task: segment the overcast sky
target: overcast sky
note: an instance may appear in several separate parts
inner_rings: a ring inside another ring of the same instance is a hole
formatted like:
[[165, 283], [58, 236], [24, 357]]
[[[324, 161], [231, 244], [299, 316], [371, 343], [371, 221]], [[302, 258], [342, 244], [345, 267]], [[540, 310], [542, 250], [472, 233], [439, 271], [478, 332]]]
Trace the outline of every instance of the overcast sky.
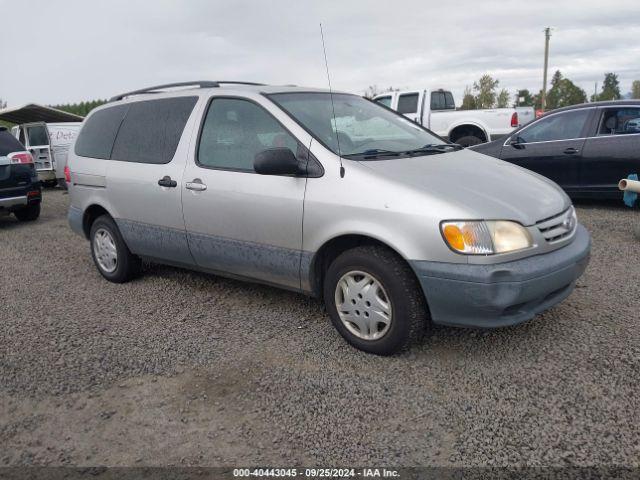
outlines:
[[319, 28], [323, 24], [333, 88], [362, 94], [368, 86], [411, 88], [451, 88], [459, 105], [465, 85], [470, 85], [482, 74], [489, 73], [511, 92], [524, 87], [536, 92], [541, 88], [545, 25], [554, 27], [550, 50], [550, 75], [558, 68], [592, 95], [596, 80], [600, 86], [605, 71], [618, 73], [623, 94], [629, 91], [632, 80], [640, 78], [640, 0], [522, 1], [386, 1], [236, 1], [186, 0], [182, 1], [94, 0], [0, 0], [0, 96], [12, 106], [27, 102], [54, 104], [108, 97], [124, 91], [167, 82], [200, 79], [236, 79], [269, 83], [326, 87], [326, 78]]

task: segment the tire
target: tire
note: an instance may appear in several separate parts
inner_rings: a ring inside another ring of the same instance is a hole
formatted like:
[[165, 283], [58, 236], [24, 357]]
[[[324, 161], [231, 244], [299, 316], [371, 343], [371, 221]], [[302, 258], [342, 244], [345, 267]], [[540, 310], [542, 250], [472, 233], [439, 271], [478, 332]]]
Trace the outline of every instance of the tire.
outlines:
[[478, 137], [470, 135], [471, 136], [465, 136], [458, 139], [455, 143], [456, 143], [466, 148], [472, 146], [484, 143], [482, 139]]
[[[340, 334], [353, 346], [363, 351], [379, 355], [390, 355], [405, 349], [422, 337], [429, 320], [428, 308], [420, 286], [414, 274], [405, 261], [394, 252], [382, 246], [360, 246], [344, 252], [333, 261], [327, 270], [324, 282], [324, 295], [325, 303], [333, 324]], [[359, 281], [353, 285], [370, 285], [361, 290], [357, 287], [348, 289], [350, 293], [346, 294], [344, 287], [350, 281]], [[337, 302], [348, 307], [342, 314], [346, 322], [338, 312]], [[376, 313], [376, 309], [383, 312], [385, 302], [390, 316]], [[371, 318], [384, 318], [390, 320], [387, 324], [383, 322], [377, 323]], [[386, 302], [368, 300], [386, 299]], [[353, 319], [357, 323], [350, 323], [349, 318]], [[357, 292], [362, 292], [359, 297]]]
[[57, 181], [59, 186], [64, 190], [68, 190], [68, 186], [65, 179], [58, 179]]
[[[91, 226], [89, 238], [92, 258], [97, 269], [104, 278], [115, 283], [124, 283], [134, 278], [139, 274], [141, 266], [141, 260], [136, 256], [131, 253], [124, 241], [113, 219], [107, 215], [102, 215], [95, 220]], [[112, 258], [115, 254], [115, 260]]]
[[50, 188], [52, 188], [56, 186], [58, 182], [56, 179], [52, 179], [54, 180], [46, 180], [42, 181], [42, 185], [45, 187]]
[[22, 222], [34, 221], [38, 219], [41, 211], [41, 207], [40, 203], [36, 203], [38, 204], [33, 204], [23, 208], [13, 211], [17, 219]]

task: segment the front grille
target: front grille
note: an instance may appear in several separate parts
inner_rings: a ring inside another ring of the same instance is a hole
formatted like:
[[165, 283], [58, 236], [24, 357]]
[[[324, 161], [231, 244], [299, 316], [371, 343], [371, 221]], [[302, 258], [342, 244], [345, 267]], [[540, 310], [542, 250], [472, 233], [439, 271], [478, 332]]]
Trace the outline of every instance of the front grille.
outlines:
[[570, 207], [569, 209], [556, 216], [542, 220], [536, 223], [536, 225], [540, 232], [547, 242], [551, 243], [559, 241], [570, 236], [574, 231], [577, 225], [577, 223], [574, 208]]

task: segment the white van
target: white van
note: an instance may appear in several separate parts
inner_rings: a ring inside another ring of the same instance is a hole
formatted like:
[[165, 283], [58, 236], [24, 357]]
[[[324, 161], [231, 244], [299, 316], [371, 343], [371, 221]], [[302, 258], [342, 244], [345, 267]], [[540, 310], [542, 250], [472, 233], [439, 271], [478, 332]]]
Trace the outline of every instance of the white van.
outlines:
[[39, 180], [46, 186], [54, 186], [58, 184], [65, 188], [64, 169], [67, 159], [68, 150], [81, 126], [81, 122], [60, 122], [56, 123], [34, 122], [15, 126], [11, 130], [13, 135], [21, 142], [32, 155]]

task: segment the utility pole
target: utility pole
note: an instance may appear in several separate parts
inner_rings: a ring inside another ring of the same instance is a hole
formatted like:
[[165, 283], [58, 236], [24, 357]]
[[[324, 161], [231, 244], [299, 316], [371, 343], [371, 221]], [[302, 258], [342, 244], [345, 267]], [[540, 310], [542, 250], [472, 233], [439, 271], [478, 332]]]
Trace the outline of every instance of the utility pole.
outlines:
[[543, 82], [543, 86], [541, 98], [541, 108], [544, 112], [546, 108], [546, 100], [547, 78], [548, 64], [549, 46], [549, 42], [551, 34], [551, 27], [546, 27], [544, 31], [545, 33], [545, 44], [544, 63]]

